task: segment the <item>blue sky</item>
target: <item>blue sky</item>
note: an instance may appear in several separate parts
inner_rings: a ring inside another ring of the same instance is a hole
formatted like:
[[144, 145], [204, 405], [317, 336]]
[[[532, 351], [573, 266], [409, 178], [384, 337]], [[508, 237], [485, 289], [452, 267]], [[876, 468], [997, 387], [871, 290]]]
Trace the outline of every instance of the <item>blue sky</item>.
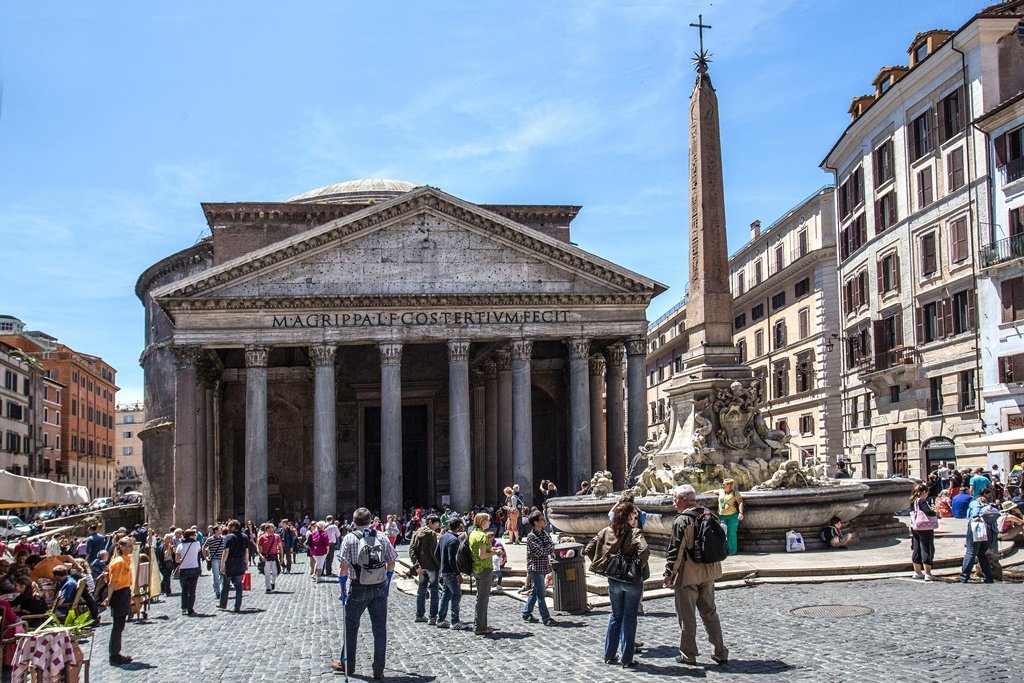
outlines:
[[138, 275], [155, 261], [197, 241], [206, 229], [200, 201], [278, 201], [315, 187], [352, 178], [387, 177], [429, 184], [476, 203], [578, 203], [584, 208], [573, 224], [573, 239], [583, 248], [670, 285], [648, 312], [652, 320], [678, 301], [686, 281], [686, 120], [697, 34], [687, 25], [703, 12], [720, 106], [730, 252], [745, 243], [752, 219], [769, 224], [830, 179], [817, 166], [848, 123], [850, 97], [871, 91], [870, 82], [881, 66], [907, 63], [906, 48], [919, 30], [961, 27], [985, 2], [938, 0], [923, 2], [746, 0], [733, 2], [334, 2], [29, 3], [0, 1], [0, 309], [84, 352], [100, 355], [117, 367], [121, 402], [142, 398], [143, 309], [132, 291]]

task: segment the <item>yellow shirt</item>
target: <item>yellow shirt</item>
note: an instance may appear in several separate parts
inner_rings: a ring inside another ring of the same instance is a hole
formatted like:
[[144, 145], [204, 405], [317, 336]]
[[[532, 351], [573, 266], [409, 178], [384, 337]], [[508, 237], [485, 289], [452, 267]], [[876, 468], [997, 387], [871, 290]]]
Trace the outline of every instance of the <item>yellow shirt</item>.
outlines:
[[112, 593], [117, 590], [125, 588], [131, 588], [132, 584], [130, 563], [128, 559], [123, 556], [119, 556], [110, 562], [108, 569], [109, 581], [109, 591]]
[[738, 506], [742, 500], [742, 496], [734, 490], [731, 492], [727, 493], [722, 490], [718, 490], [719, 510], [719, 515], [730, 515], [739, 513]]

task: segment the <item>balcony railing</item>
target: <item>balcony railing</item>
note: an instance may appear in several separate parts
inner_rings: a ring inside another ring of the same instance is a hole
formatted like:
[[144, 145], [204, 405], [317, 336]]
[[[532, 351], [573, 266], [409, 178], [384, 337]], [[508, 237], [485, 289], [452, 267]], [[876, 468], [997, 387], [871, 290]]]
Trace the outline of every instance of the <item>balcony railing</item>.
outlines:
[[863, 373], [868, 374], [911, 365], [915, 362], [914, 353], [914, 349], [906, 347], [900, 347], [865, 357], [861, 363], [858, 363], [858, 369]]
[[1004, 183], [1011, 183], [1024, 177], [1024, 156], [1023, 156], [1008, 162], [1003, 168], [1004, 178]]
[[994, 242], [981, 248], [980, 256], [981, 256], [982, 267], [989, 267], [996, 264], [1024, 257], [1024, 234], [1018, 234]]

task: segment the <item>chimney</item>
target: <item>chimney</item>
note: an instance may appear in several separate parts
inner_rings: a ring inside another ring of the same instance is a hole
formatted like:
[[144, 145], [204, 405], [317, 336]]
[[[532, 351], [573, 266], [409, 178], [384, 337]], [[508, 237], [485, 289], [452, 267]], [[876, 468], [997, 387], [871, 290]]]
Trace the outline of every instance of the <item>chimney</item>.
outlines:
[[756, 240], [760, 236], [761, 232], [761, 220], [755, 220], [750, 224], [751, 241]]

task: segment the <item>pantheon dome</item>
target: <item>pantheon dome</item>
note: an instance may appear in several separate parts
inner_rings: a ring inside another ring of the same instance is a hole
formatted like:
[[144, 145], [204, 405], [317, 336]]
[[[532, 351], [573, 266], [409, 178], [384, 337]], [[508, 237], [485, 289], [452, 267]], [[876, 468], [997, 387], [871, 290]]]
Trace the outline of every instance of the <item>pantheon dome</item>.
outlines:
[[344, 204], [361, 204], [373, 201], [382, 201], [393, 198], [420, 186], [406, 181], [387, 179], [357, 179], [333, 184], [314, 189], [287, 199], [288, 203], [321, 203]]

